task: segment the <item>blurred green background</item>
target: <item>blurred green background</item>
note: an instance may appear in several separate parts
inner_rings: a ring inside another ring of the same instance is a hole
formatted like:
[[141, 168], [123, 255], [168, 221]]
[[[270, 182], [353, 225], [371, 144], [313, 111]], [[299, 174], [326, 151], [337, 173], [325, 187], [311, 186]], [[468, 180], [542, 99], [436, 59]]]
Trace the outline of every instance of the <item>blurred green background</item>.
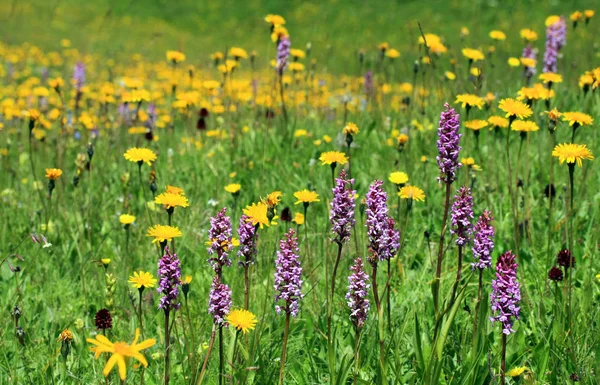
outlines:
[[[255, 50], [264, 57], [270, 58], [272, 46], [269, 37], [269, 28], [263, 17], [269, 13], [281, 14], [286, 18], [293, 45], [301, 49], [310, 41], [317, 59], [331, 58], [328, 63], [338, 70], [342, 69], [360, 48], [373, 49], [380, 41], [388, 41], [392, 47], [405, 51], [413, 46], [419, 33], [416, 21], [421, 21], [424, 31], [443, 35], [450, 46], [458, 44], [461, 26], [468, 26], [471, 32], [469, 38], [474, 46], [484, 46], [489, 43], [488, 32], [495, 28], [505, 31], [509, 37], [507, 42], [519, 40], [518, 29], [529, 27], [537, 31], [540, 37], [536, 45], [543, 47], [545, 17], [551, 14], [568, 15], [575, 10], [596, 9], [599, 1], [588, 0], [574, 1], [490, 0], [452, 1], [383, 1], [333, 0], [311, 1], [250, 0], [244, 1], [167, 0], [0, 0], [0, 31], [3, 41], [12, 44], [31, 42], [47, 50], [60, 48], [60, 39], [69, 38], [75, 47], [86, 53], [97, 53], [118, 58], [125, 54], [139, 53], [152, 59], [163, 59], [166, 49], [181, 49], [192, 61], [208, 60], [208, 54], [235, 45], [249, 50]], [[520, 50], [521, 43], [514, 48]]]

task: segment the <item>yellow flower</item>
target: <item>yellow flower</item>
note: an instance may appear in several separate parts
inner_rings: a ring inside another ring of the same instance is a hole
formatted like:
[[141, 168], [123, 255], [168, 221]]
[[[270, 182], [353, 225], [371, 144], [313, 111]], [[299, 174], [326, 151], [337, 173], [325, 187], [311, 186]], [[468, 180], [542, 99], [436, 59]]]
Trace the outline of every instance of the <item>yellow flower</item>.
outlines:
[[491, 38], [495, 40], [502, 41], [506, 39], [506, 34], [503, 32], [498, 30], [494, 30], [489, 33], [490, 38]]
[[514, 67], [519, 67], [520, 65], [520, 60], [518, 58], [514, 57], [510, 57], [508, 60], [508, 62], [509, 66]]
[[520, 119], [526, 118], [532, 115], [533, 112], [529, 106], [517, 100], [508, 98], [501, 100], [499, 104], [499, 108], [506, 113], [506, 118], [512, 117], [516, 117]]
[[409, 185], [401, 188], [399, 192], [398, 191], [398, 196], [403, 199], [409, 199], [417, 201], [424, 202], [426, 197], [423, 190], [415, 186], [411, 186]]
[[562, 113], [560, 112], [555, 108], [553, 108], [553, 109], [549, 111], [545, 111], [549, 119], [555, 122], [562, 116]]
[[[219, 61], [223, 59], [224, 58], [224, 54], [221, 52], [215, 52], [210, 55], [210, 58], [215, 61]], [[219, 85], [219, 83], [215, 81], [205, 81], [204, 84], [205, 88], [217, 88]], [[212, 87], [207, 87], [207, 85], [208, 84]]]
[[537, 61], [534, 59], [532, 58], [522, 57], [519, 59], [521, 64], [525, 67], [530, 68], [534, 68], [536, 65]]
[[236, 195], [234, 194], [240, 193], [241, 185], [236, 183], [231, 183], [233, 184], [229, 184], [224, 188], [226, 192]]
[[474, 158], [471, 157], [461, 158], [461, 164], [468, 167], [475, 165], [475, 161]]
[[245, 334], [254, 329], [257, 323], [257, 319], [255, 315], [249, 311], [242, 309], [234, 309], [225, 317], [229, 325], [233, 326], [236, 330], [241, 330], [243, 334]]
[[422, 156], [421, 156], [420, 160], [422, 163], [426, 163], [428, 160], [428, 158], [424, 155]]
[[580, 11], [574, 11], [570, 16], [570, 20], [574, 22], [576, 22], [583, 18], [583, 13]]
[[176, 194], [184, 194], [184, 192], [182, 188], [174, 186], [169, 185], [166, 187], [166, 191], [167, 193]]
[[400, 52], [397, 50], [393, 48], [392, 49], [388, 49], [384, 55], [392, 59], [398, 58], [400, 56]]
[[305, 221], [305, 218], [303, 214], [301, 213], [295, 213], [295, 215], [293, 219], [293, 223], [294, 222], [298, 225], [303, 225]]
[[347, 164], [348, 160], [345, 154], [341, 152], [337, 151], [330, 151], [322, 153], [319, 159], [322, 163], [322, 165], [328, 165], [337, 164], [342, 165]]
[[522, 29], [520, 32], [520, 37], [529, 42], [537, 40], [538, 36], [536, 32], [530, 29]]
[[250, 222], [255, 226], [259, 224], [261, 229], [264, 225], [268, 227], [270, 225], [267, 215], [268, 208], [266, 203], [261, 202], [257, 202], [259, 203], [254, 203], [250, 206], [243, 209], [243, 213], [248, 217], [245, 221]]
[[269, 14], [265, 17], [265, 21], [275, 26], [280, 26], [285, 24], [286, 22], [284, 18], [282, 16], [273, 14]]
[[477, 131], [481, 129], [486, 127], [488, 124], [488, 122], [484, 120], [470, 120], [466, 122], [465, 123], [465, 127], [475, 131]]
[[525, 372], [530, 370], [525, 366], [521, 367], [516, 367], [506, 372], [506, 375], [509, 377], [518, 377], [520, 376]]
[[302, 203], [307, 204], [321, 201], [317, 198], [319, 197], [317, 193], [313, 191], [310, 191], [306, 189], [303, 190], [299, 191], [298, 191], [293, 194], [298, 200], [295, 204], [299, 204]]
[[63, 342], [70, 342], [73, 340], [73, 336], [72, 332], [68, 329], [64, 329], [60, 334], [58, 338], [58, 341]]
[[172, 51], [167, 51], [166, 56], [168, 61], [175, 63], [179, 63], [184, 61], [185, 60], [185, 56], [182, 52], [176, 51], [170, 50]]
[[343, 134], [346, 135], [354, 135], [358, 134], [360, 130], [359, 129], [357, 125], [351, 122], [350, 122], [346, 124], [346, 125], [343, 129]]
[[111, 260], [110, 258], [102, 258], [104, 259], [100, 259], [100, 262], [103, 264], [101, 265], [108, 266], [110, 264]]
[[564, 112], [562, 117], [564, 122], [565, 121], [569, 122], [569, 126], [573, 126], [577, 125], [577, 127], [582, 126], [589, 125], [593, 124], [593, 118], [589, 115], [584, 113], [578, 112]]
[[154, 237], [153, 243], [159, 242], [160, 243], [172, 240], [174, 238], [182, 236], [182, 232], [176, 227], [165, 225], [156, 225], [149, 228], [147, 234], [148, 237]]
[[192, 281], [192, 276], [190, 275], [186, 275], [185, 277], [181, 279], [181, 284], [184, 285], [189, 285]]
[[480, 97], [476, 95], [470, 94], [459, 94], [456, 98], [455, 103], [460, 103], [461, 104], [463, 108], [467, 107], [476, 107], [479, 109], [483, 108], [484, 103], [483, 99]]
[[560, 21], [560, 16], [554, 15], [550, 15], [552, 16], [547, 17], [545, 21], [546, 28]]
[[515, 131], [524, 132], [531, 132], [538, 131], [539, 127], [536, 123], [532, 121], [517, 120], [513, 122], [511, 126], [511, 130]]
[[156, 286], [157, 281], [150, 272], [145, 272], [141, 270], [137, 272], [133, 272], [133, 276], [130, 276], [128, 281], [133, 288], [137, 289], [148, 288], [152, 288]]
[[296, 131], [295, 129], [294, 136], [295, 138], [299, 138], [301, 137], [308, 136], [308, 131], [304, 129], [297, 129]]
[[49, 168], [45, 170], [46, 174], [45, 175], [47, 179], [52, 180], [57, 180], [63, 173], [61, 169], [53, 168]]
[[247, 53], [244, 49], [237, 47], [231, 47], [229, 51], [229, 55], [232, 56], [236, 59], [244, 59], [248, 58], [248, 54]]
[[586, 19], [590, 19], [595, 15], [595, 11], [593, 10], [585, 10], [584, 13], [584, 17], [585, 15]]
[[454, 80], [456, 79], [456, 75], [453, 72], [447, 71], [446, 70], [445, 75], [446, 79], [450, 80]]
[[290, 51], [290, 55], [295, 58], [300, 59], [305, 58], [306, 54], [305, 52], [299, 49], [294, 49], [293, 47]]
[[394, 184], [397, 185], [402, 185], [408, 182], [409, 178], [407, 174], [403, 172], [391, 172], [389, 176], [389, 181]]
[[559, 158], [560, 164], [567, 162], [568, 164], [572, 164], [576, 163], [580, 168], [582, 165], [582, 160], [593, 160], [594, 157], [587, 147], [586, 145], [576, 144], [569, 144], [565, 143], [563, 144], [559, 144], [553, 149], [552, 156]]
[[162, 204], [165, 209], [169, 209], [177, 207], [189, 207], [189, 200], [183, 195], [166, 192], [156, 196], [154, 202], [157, 204]]
[[469, 35], [470, 31], [469, 30], [466, 26], [463, 26], [460, 31], [461, 37], [465, 37]]
[[562, 75], [554, 73], [548, 72], [539, 75], [539, 79], [543, 81], [545, 83], [561, 83], [563, 80]]
[[98, 334], [95, 339], [89, 338], [86, 341], [94, 345], [90, 350], [95, 353], [95, 360], [103, 353], [113, 353], [104, 368], [103, 373], [106, 378], [117, 363], [120, 377], [124, 382], [127, 374], [126, 369], [126, 359], [133, 358], [141, 363], [146, 368], [148, 365], [147, 361], [141, 351], [150, 347], [156, 344], [155, 339], [148, 339], [137, 344], [140, 334], [139, 329], [136, 329], [135, 338], [131, 345], [124, 342], [117, 342], [113, 343], [103, 335]]
[[487, 119], [491, 126], [502, 128], [507, 128], [509, 124], [509, 121], [503, 117], [499, 116], [491, 116], [491, 117]]
[[144, 163], [150, 166], [157, 158], [157, 156], [152, 150], [145, 148], [138, 148], [134, 147], [127, 150], [124, 155], [125, 159], [132, 162], [137, 162], [140, 166]]
[[403, 133], [397, 136], [397, 141], [399, 145], [403, 145], [407, 143], [409, 139], [409, 136]]
[[268, 207], [272, 207], [277, 206], [280, 201], [283, 194], [281, 191], [274, 191], [267, 195], [267, 196], [264, 201], [267, 205]]
[[480, 60], [484, 60], [484, 55], [480, 50], [476, 49], [469, 48], [465, 48], [461, 50], [463, 55], [464, 56], [471, 61], [476, 62]]

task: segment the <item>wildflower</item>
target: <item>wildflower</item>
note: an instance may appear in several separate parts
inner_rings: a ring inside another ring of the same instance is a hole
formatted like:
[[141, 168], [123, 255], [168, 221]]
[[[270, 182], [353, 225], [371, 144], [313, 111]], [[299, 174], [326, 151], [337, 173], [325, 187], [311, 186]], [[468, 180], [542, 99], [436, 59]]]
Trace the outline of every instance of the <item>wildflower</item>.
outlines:
[[176, 227], [164, 225], [156, 225], [149, 228], [147, 234], [148, 237], [154, 237], [152, 243], [164, 243], [170, 241], [174, 238], [182, 236], [182, 232]]
[[141, 351], [150, 347], [156, 344], [155, 339], [147, 339], [138, 344], [137, 342], [139, 338], [140, 332], [137, 328], [135, 338], [131, 345], [124, 342], [117, 342], [113, 343], [103, 335], [98, 334], [95, 339], [88, 338], [86, 341], [94, 345], [90, 350], [95, 353], [96, 360], [102, 353], [112, 353], [111, 357], [107, 362], [103, 372], [104, 376], [107, 377], [116, 363], [118, 366], [120, 379], [124, 381], [127, 375], [126, 368], [128, 359], [133, 358], [140, 362], [145, 367], [149, 366]]
[[564, 112], [562, 115], [562, 120], [569, 122], [569, 125], [574, 127], [577, 126], [577, 127], [582, 126], [589, 125], [593, 124], [593, 119], [590, 115], [580, 112]]
[[550, 72], [546, 72], [539, 75], [539, 79], [543, 81], [545, 83], [561, 83], [563, 80], [562, 75]]
[[346, 125], [343, 129], [343, 134], [346, 135], [355, 135], [359, 133], [360, 131], [357, 125], [351, 122], [350, 122], [346, 124]]
[[107, 309], [100, 309], [95, 315], [95, 324], [96, 328], [100, 330], [104, 330], [111, 329], [112, 327], [112, 317], [109, 310]]
[[177, 299], [179, 292], [179, 287], [181, 283], [181, 276], [180, 261], [176, 254], [171, 254], [168, 247], [165, 247], [164, 253], [158, 263], [158, 270], [159, 286], [156, 291], [161, 294], [161, 296], [158, 309], [162, 309], [166, 312], [179, 309], [180, 305]]
[[488, 122], [484, 120], [470, 120], [465, 122], [465, 127], [475, 131], [479, 131], [480, 129], [485, 128], [488, 124]]
[[476, 62], [482, 60], [484, 60], [484, 55], [480, 50], [476, 49], [469, 48], [465, 48], [460, 52], [471, 62]]
[[350, 269], [351, 273], [348, 278], [348, 290], [345, 297], [349, 308], [350, 308], [350, 318], [357, 329], [358, 328], [363, 327], [367, 319], [370, 306], [369, 300], [367, 298], [370, 287], [368, 274], [364, 270], [363, 260], [360, 257], [355, 260], [353, 265]]
[[457, 195], [455, 195], [453, 204], [451, 210], [451, 220], [452, 228], [450, 232], [457, 237], [455, 243], [459, 246], [463, 246], [470, 243], [473, 232], [473, 226], [471, 222], [474, 216], [472, 211], [473, 201], [470, 188], [462, 187], [457, 191]]
[[209, 241], [206, 243], [210, 246], [207, 250], [209, 255], [212, 257], [207, 260], [215, 272], [219, 274], [221, 271], [223, 266], [231, 266], [231, 260], [228, 255], [232, 245], [232, 231], [231, 220], [226, 214], [226, 208], [222, 208], [215, 217], [210, 218], [210, 223], [211, 225], [208, 233]]
[[563, 17], [551, 16], [546, 21], [546, 38], [544, 60], [544, 72], [548, 72], [557, 73], [557, 64], [558, 54], [560, 50], [566, 43], [566, 23]]
[[538, 36], [536, 32], [530, 29], [522, 29], [520, 32], [520, 37], [525, 40], [529, 42], [530, 42], [534, 41], [538, 39]]
[[278, 15], [270, 14], [265, 17], [265, 21], [269, 23], [273, 26], [280, 26], [285, 24], [286, 23], [285, 19], [282, 16]]
[[333, 194], [333, 199], [331, 203], [330, 218], [332, 226], [332, 230], [334, 237], [333, 241], [339, 244], [347, 243], [350, 239], [351, 231], [355, 223], [355, 203], [354, 196], [357, 192], [352, 189], [354, 183], [354, 179], [347, 179], [346, 172], [342, 170], [339, 176], [335, 181], [335, 186], [332, 190]]
[[444, 75], [445, 75], [446, 79], [451, 80], [451, 81], [456, 79], [456, 77], [455, 73], [448, 71], [446, 71]]
[[515, 120], [511, 125], [511, 130], [516, 131], [518, 131], [522, 133], [538, 131], [539, 130], [539, 126], [533, 121]]
[[514, 119], [515, 118], [523, 119], [528, 117], [532, 115], [533, 113], [530, 107], [523, 103], [517, 100], [509, 98], [501, 100], [499, 104], [499, 108], [506, 113], [506, 118]]
[[506, 39], [506, 34], [503, 32], [498, 30], [494, 30], [489, 33], [490, 38], [491, 38], [494, 40], [502, 41]]
[[320, 200], [318, 199], [319, 195], [316, 192], [305, 189], [296, 192], [293, 194], [295, 198], [296, 196], [297, 202], [296, 201], [295, 204], [299, 204], [304, 203], [302, 204], [307, 205], [314, 202], [319, 202]]
[[412, 186], [408, 185], [410, 186], [405, 186], [400, 189], [398, 193], [398, 196], [403, 199], [409, 199], [412, 201], [417, 201], [424, 202], [425, 200], [425, 195], [423, 190], [415, 186]]
[[178, 51], [170, 50], [166, 52], [166, 56], [167, 60], [168, 61], [174, 64], [180, 63], [184, 61], [186, 57], [184, 53]]
[[545, 111], [545, 112], [550, 120], [556, 123], [558, 120], [562, 115], [561, 111], [560, 113], [555, 107], [554, 109], [547, 111]]
[[236, 329], [242, 331], [243, 334], [247, 334], [249, 331], [254, 330], [257, 323], [257, 319], [255, 315], [249, 311], [244, 309], [235, 309], [226, 316], [227, 323], [232, 326]]
[[532, 77], [536, 72], [536, 65], [537, 61], [536, 58], [537, 54], [537, 50], [532, 47], [530, 43], [524, 47], [522, 53], [522, 57], [520, 61], [525, 68], [525, 75], [528, 79]]
[[279, 39], [279, 42], [277, 48], [277, 54], [276, 69], [280, 76], [282, 76], [283, 72], [286, 68], [288, 64], [288, 58], [290, 54], [291, 43], [288, 36], [284, 36]]
[[571, 252], [571, 251], [567, 249], [562, 249], [557, 255], [557, 261], [558, 265], [563, 267], [566, 268], [570, 268], [575, 267], [575, 258]]
[[141, 270], [137, 272], [133, 272], [133, 276], [130, 276], [128, 281], [132, 287], [139, 290], [139, 289], [143, 290], [145, 288], [152, 288], [156, 286], [157, 281], [150, 272], [145, 272]]
[[491, 212], [486, 210], [479, 218], [474, 229], [475, 236], [474, 237], [472, 251], [475, 262], [470, 265], [474, 269], [476, 268], [482, 270], [491, 267], [491, 255], [494, 249], [494, 229], [491, 224], [493, 220]]
[[295, 213], [293, 221], [295, 223], [299, 226], [304, 224], [305, 220], [305, 216], [301, 213]]
[[409, 179], [408, 175], [406, 173], [402, 172], [394, 172], [390, 173], [389, 178], [388, 178], [390, 182], [400, 187], [407, 183]]
[[78, 61], [74, 67], [73, 78], [75, 85], [76, 91], [80, 92], [85, 82], [86, 78], [86, 70], [84, 62]]
[[189, 202], [187, 198], [182, 194], [178, 194], [166, 192], [160, 194], [155, 198], [154, 203], [158, 204], [162, 204], [164, 208], [168, 210], [172, 210], [176, 207], [180, 207], [184, 208], [189, 206]]
[[344, 153], [337, 151], [328, 151], [330, 152], [326, 152], [322, 153], [319, 159], [322, 163], [322, 165], [330, 165], [334, 168], [336, 164], [343, 165], [347, 163], [348, 159]]
[[520, 310], [519, 303], [521, 299], [520, 285], [517, 279], [517, 269], [518, 265], [515, 261], [515, 256], [510, 250], [499, 257], [496, 267], [496, 279], [492, 280], [491, 309], [495, 314], [489, 319], [493, 322], [501, 322], [503, 334], [508, 335], [514, 332], [513, 327], [514, 319], [519, 319], [519, 312]]
[[[253, 263], [257, 253], [257, 243], [258, 233], [255, 225], [248, 221], [248, 217], [245, 214], [241, 216], [238, 229], [238, 232], [240, 247], [237, 254], [240, 259], [239, 265], [243, 266], [248, 266]], [[282, 221], [283, 219], [283, 213], [282, 215]]]
[[270, 226], [270, 222], [267, 216], [268, 206], [262, 202], [258, 202], [251, 205], [243, 209], [243, 214], [247, 216], [246, 220], [251, 223], [255, 226], [259, 225], [261, 229], [263, 226]]
[[516, 367], [506, 372], [506, 376], [511, 377], [518, 377], [520, 376], [525, 372], [530, 370], [525, 366], [521, 367]]
[[395, 59], [399, 57], [400, 57], [400, 53], [397, 49], [391, 48], [392, 49], [387, 49], [385, 53], [385, 56], [391, 59]]
[[492, 117], [488, 118], [488, 123], [496, 128], [507, 128], [509, 124], [508, 120], [500, 116], [490, 116]]
[[132, 215], [128, 214], [123, 214], [119, 216], [119, 222], [124, 225], [127, 226], [131, 225], [135, 221], [136, 217]]
[[235, 60], [243, 59], [247, 59], [248, 58], [248, 54], [247, 53], [244, 49], [237, 47], [231, 47], [229, 51], [229, 55], [235, 58]]
[[520, 60], [518, 58], [514, 57], [510, 57], [508, 60], [508, 62], [509, 66], [514, 67], [519, 67], [520, 65]]
[[[297, 316], [299, 309], [299, 301], [303, 298], [302, 289], [302, 269], [300, 261], [298, 244], [294, 229], [290, 229], [285, 235], [285, 238], [280, 241], [280, 247], [277, 253], [276, 267], [274, 283], [275, 292], [275, 308], [278, 313], [284, 312], [294, 317]], [[278, 301], [284, 301], [283, 308]]]
[[565, 143], [563, 144], [559, 144], [553, 149], [552, 156], [559, 158], [560, 164], [566, 162], [569, 164], [573, 164], [577, 163], [580, 168], [582, 165], [582, 160], [592, 160], [595, 158], [584, 143], [584, 145], [578, 144], [569, 144]]
[[54, 168], [49, 168], [45, 170], [46, 174], [45, 173], [46, 178], [52, 181], [54, 181], [58, 179], [63, 173], [64, 172], [60, 169]]
[[460, 103], [462, 107], [463, 108], [467, 109], [467, 110], [473, 107], [478, 107], [476, 108], [481, 109], [483, 107], [484, 103], [483, 99], [480, 97], [476, 95], [470, 94], [459, 94], [456, 98], [455, 103]]
[[227, 326], [225, 317], [229, 314], [231, 306], [231, 290], [228, 285], [222, 283], [218, 275], [213, 278], [209, 295], [209, 302], [208, 313], [212, 315], [214, 324], [218, 326]]
[[376, 180], [370, 185], [369, 190], [366, 196], [366, 223], [369, 242], [369, 250], [370, 254], [369, 261], [373, 266], [379, 261], [392, 259], [400, 245], [400, 234], [394, 227], [394, 220], [388, 216], [387, 195], [382, 189], [383, 182]]
[[58, 341], [63, 342], [70, 342], [73, 340], [73, 336], [72, 332], [68, 329], [64, 329], [60, 334], [58, 338]]
[[561, 269], [555, 266], [554, 266], [549, 270], [548, 275], [548, 279], [553, 280], [551, 281], [557, 282], [562, 281], [564, 277], [563, 272]]
[[132, 162], [137, 162], [140, 166], [144, 163], [150, 166], [157, 158], [157, 156], [152, 150], [145, 148], [138, 148], [134, 147], [127, 150], [124, 155], [125, 159]]
[[462, 135], [458, 133], [460, 123], [459, 118], [459, 114], [446, 103], [444, 106], [445, 110], [441, 113], [438, 131], [438, 139], [437, 143], [439, 154], [437, 158], [441, 176], [437, 180], [450, 185], [456, 178], [456, 171], [460, 166], [458, 162], [458, 156], [461, 149], [459, 143]]
[[238, 195], [240, 191], [241, 187], [241, 185], [236, 183], [231, 183], [233, 184], [229, 184], [224, 188], [226, 192], [227, 192], [233, 195]]
[[173, 194], [183, 195], [184, 193], [183, 189], [179, 187], [168, 185], [166, 188], [166, 193]]

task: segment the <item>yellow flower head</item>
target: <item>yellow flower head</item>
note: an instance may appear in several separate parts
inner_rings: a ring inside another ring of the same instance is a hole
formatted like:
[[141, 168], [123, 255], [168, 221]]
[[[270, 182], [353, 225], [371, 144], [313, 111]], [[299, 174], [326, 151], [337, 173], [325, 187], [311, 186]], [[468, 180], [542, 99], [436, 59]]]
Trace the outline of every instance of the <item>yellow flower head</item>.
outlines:
[[397, 141], [399, 145], [403, 145], [407, 143], [409, 139], [409, 136], [406, 134], [403, 133], [397, 136]]
[[445, 74], [446, 79], [451, 80], [451, 81], [456, 79], [456, 77], [455, 73], [448, 71], [446, 71]]
[[63, 342], [70, 342], [73, 340], [73, 336], [72, 332], [68, 329], [64, 329], [60, 334], [58, 338], [58, 341]]
[[593, 119], [590, 115], [580, 112], [564, 112], [562, 117], [564, 122], [565, 121], [569, 122], [570, 127], [575, 125], [580, 126], [590, 125], [593, 124]]
[[511, 128], [511, 130], [515, 131], [524, 132], [530, 132], [537, 131], [539, 130], [539, 126], [533, 121], [516, 120], [512, 123]]
[[267, 215], [268, 208], [266, 204], [262, 202], [258, 202], [244, 208], [243, 212], [247, 217], [246, 221], [252, 223], [254, 226], [259, 225], [261, 229], [264, 225], [268, 227], [270, 224]]
[[560, 21], [560, 16], [556, 15], [552, 15], [548, 17], [547, 17], [545, 21], [545, 23], [546, 27], [547, 27], [551, 26]]
[[530, 68], [535, 68], [536, 66], [537, 61], [534, 59], [532, 58], [522, 57], [519, 59], [521, 64], [525, 67]]
[[242, 331], [243, 335], [254, 329], [257, 323], [257, 319], [255, 315], [249, 311], [242, 309], [234, 309], [225, 317], [229, 325], [233, 326], [236, 329]]
[[585, 15], [586, 19], [590, 19], [595, 15], [595, 11], [593, 10], [585, 10], [584, 13], [584, 17]]
[[231, 47], [228, 54], [236, 59], [244, 59], [248, 58], [248, 54], [247, 53], [244, 49], [237, 47]]
[[403, 172], [391, 172], [389, 176], [389, 181], [394, 184], [397, 185], [402, 185], [408, 182], [409, 178], [407, 174]]
[[553, 109], [549, 111], [545, 111], [545, 112], [550, 120], [557, 122], [558, 120], [562, 115], [561, 111], [560, 113], [556, 108], [553, 108]]
[[520, 36], [525, 40], [530, 42], [538, 39], [538, 36], [536, 32], [530, 29], [522, 29], [520, 32]]
[[354, 135], [358, 134], [360, 130], [359, 129], [357, 125], [351, 122], [350, 122], [346, 124], [346, 125], [343, 129], [344, 136], [345, 135]]
[[283, 195], [284, 194], [280, 191], [274, 191], [267, 195], [268, 196], [264, 199], [264, 203], [266, 203], [268, 207], [274, 207], [278, 205]]
[[133, 358], [139, 362], [146, 368], [148, 363], [141, 351], [150, 347], [156, 344], [155, 339], [147, 339], [138, 344], [140, 333], [139, 329], [136, 330], [135, 338], [131, 345], [124, 342], [117, 342], [113, 343], [101, 334], [96, 335], [96, 339], [88, 338], [87, 341], [94, 346], [89, 349], [95, 353], [96, 360], [102, 353], [112, 353], [105, 366], [103, 372], [106, 378], [117, 363], [121, 380], [125, 381], [127, 373], [126, 368], [128, 359]]
[[154, 203], [158, 204], [162, 204], [165, 209], [169, 209], [177, 207], [189, 207], [189, 201], [184, 195], [166, 192], [156, 196]]
[[480, 130], [488, 125], [488, 122], [484, 120], [468, 120], [470, 121], [465, 122], [465, 127], [470, 129], [476, 131]]
[[526, 118], [532, 115], [533, 113], [530, 107], [524, 103], [514, 99], [508, 98], [501, 100], [499, 104], [499, 108], [506, 113], [506, 118], [512, 117], [516, 117], [520, 119]]
[[300, 59], [301, 59], [306, 57], [306, 53], [302, 50], [293, 48], [290, 51], [290, 55], [295, 58]]
[[482, 108], [484, 104], [484, 100], [480, 97], [476, 95], [470, 94], [459, 94], [456, 98], [455, 103], [460, 103], [463, 108], [467, 107], [476, 107], [480, 110]]
[[345, 154], [341, 152], [337, 151], [330, 151], [322, 153], [319, 159], [322, 163], [322, 165], [328, 165], [337, 164], [342, 165], [347, 164], [348, 160]]
[[554, 73], [548, 72], [539, 75], [539, 79], [543, 81], [545, 83], [561, 83], [563, 80], [562, 75]]
[[153, 243], [160, 243], [172, 240], [174, 238], [182, 236], [182, 232], [176, 227], [165, 225], [156, 225], [149, 228], [147, 234], [148, 237], [154, 237]]
[[576, 22], [582, 19], [583, 17], [583, 13], [580, 11], [574, 11], [570, 16], [570, 20], [574, 22]]
[[174, 186], [169, 185], [166, 187], [166, 191], [167, 193], [176, 194], [180, 194], [180, 195], [184, 194], [184, 192], [182, 188]]
[[265, 21], [273, 25], [274, 26], [280, 26], [285, 24], [286, 22], [284, 18], [282, 16], [273, 14], [269, 14], [265, 17]]
[[133, 276], [130, 276], [128, 281], [134, 289], [152, 288], [156, 286], [157, 281], [150, 272], [145, 272], [141, 270], [133, 273]]
[[321, 201], [318, 199], [319, 195], [316, 192], [307, 190], [308, 189], [303, 189], [305, 190], [298, 191], [293, 194], [298, 200], [295, 204], [300, 204], [302, 203], [307, 204]]
[[428, 160], [427, 156], [423, 155], [424, 156], [421, 156], [420, 160], [422, 163], [426, 163]]
[[188, 285], [192, 282], [192, 278], [193, 279], [191, 275], [186, 275], [185, 277], [181, 279], [181, 284], [184, 285]]
[[415, 186], [411, 186], [409, 185], [401, 188], [399, 192], [398, 191], [398, 196], [403, 199], [410, 199], [416, 201], [424, 202], [425, 200], [426, 195], [425, 195], [423, 190]]
[[489, 33], [490, 38], [491, 38], [495, 40], [502, 41], [506, 39], [506, 34], [503, 32], [498, 30], [494, 30]]
[[109, 258], [102, 258], [104, 259], [100, 259], [101, 264], [105, 266], [105, 267], [109, 265], [111, 261], [111, 259]]
[[499, 116], [491, 116], [491, 117], [487, 119], [491, 126], [501, 128], [507, 128], [509, 124], [509, 122], [506, 118]]
[[582, 160], [593, 160], [594, 157], [587, 147], [586, 145], [576, 144], [569, 144], [565, 143], [563, 144], [559, 144], [553, 149], [552, 156], [558, 157], [561, 164], [565, 162], [572, 164], [576, 163], [580, 168], [582, 165]]
[[469, 48], [465, 48], [461, 50], [463, 55], [464, 56], [471, 61], [476, 62], [482, 60], [484, 60], [484, 55], [480, 50], [476, 49]]
[[305, 218], [303, 214], [301, 213], [295, 213], [295, 215], [292, 221], [298, 225], [303, 225], [305, 221]]
[[474, 158], [471, 157], [461, 158], [461, 164], [463, 164], [465, 166], [470, 167], [476, 164]]
[[46, 174], [45, 175], [47, 179], [52, 180], [57, 180], [63, 173], [61, 169], [53, 168], [49, 168], [45, 170]]
[[396, 49], [392, 48], [387, 50], [386, 51], [385, 56], [392, 59], [396, 59], [396, 58], [400, 57], [400, 52]]
[[508, 62], [509, 66], [514, 67], [519, 67], [520, 65], [520, 60], [518, 58], [514, 57], [510, 57], [508, 60]]
[[167, 61], [169, 61], [175, 63], [179, 63], [184, 61], [185, 60], [185, 56], [182, 52], [176, 51], [170, 50], [172, 51], [167, 51], [166, 55]]
[[157, 158], [157, 156], [152, 150], [145, 148], [138, 148], [134, 147], [127, 150], [124, 155], [125, 159], [132, 162], [136, 162], [141, 165], [145, 163], [150, 166]]
[[234, 195], [239, 193], [241, 189], [241, 185], [236, 183], [232, 183], [225, 186], [225, 191]]
[[522, 375], [525, 372], [530, 371], [528, 370], [530, 369], [525, 366], [521, 367], [516, 367], [506, 372], [506, 375], [509, 377], [518, 377]]

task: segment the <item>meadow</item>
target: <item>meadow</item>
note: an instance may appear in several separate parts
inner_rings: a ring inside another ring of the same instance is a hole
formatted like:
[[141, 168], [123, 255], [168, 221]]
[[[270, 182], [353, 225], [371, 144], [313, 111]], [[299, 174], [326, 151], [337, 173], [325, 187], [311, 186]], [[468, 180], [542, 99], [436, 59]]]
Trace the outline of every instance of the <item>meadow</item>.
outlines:
[[27, 0], [0, 3], [0, 223], [0, 384], [446, 384], [600, 384], [600, 218], [600, 170], [596, 164], [600, 148], [595, 131], [600, 110], [599, 28], [593, 2], [299, 2], [136, 2]]

